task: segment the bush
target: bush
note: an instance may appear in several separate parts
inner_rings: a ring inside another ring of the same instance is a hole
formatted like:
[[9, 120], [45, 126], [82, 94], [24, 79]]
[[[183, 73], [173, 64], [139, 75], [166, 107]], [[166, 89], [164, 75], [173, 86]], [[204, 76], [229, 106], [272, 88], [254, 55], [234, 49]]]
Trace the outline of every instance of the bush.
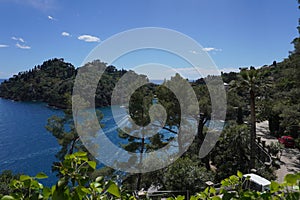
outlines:
[[0, 194], [7, 195], [12, 192], [11, 188], [9, 186], [10, 182], [15, 179], [19, 179], [20, 175], [19, 174], [15, 175], [11, 172], [13, 171], [7, 170], [5, 170], [1, 173], [0, 178]]
[[[243, 184], [246, 179], [243, 178], [243, 174], [240, 172], [238, 172], [237, 175], [233, 175], [225, 179], [221, 183], [221, 187], [219, 191], [213, 187], [208, 187], [203, 191], [190, 198], [192, 200], [204, 200], [211, 199], [215, 200], [228, 199], [228, 200], [233, 199], [254, 199], [261, 200], [266, 199], [271, 200], [275, 199], [288, 200], [300, 200], [300, 193], [299, 189], [300, 183], [300, 173], [296, 174], [287, 174], [284, 179], [284, 183], [280, 184], [274, 181], [271, 182], [270, 189], [269, 191], [262, 192], [254, 191], [247, 189], [243, 189]], [[179, 196], [176, 198], [169, 198], [169, 200], [183, 200], [184, 198], [183, 196]]]
[[[98, 177], [94, 180], [90, 180], [89, 173], [95, 170], [97, 164], [93, 161], [89, 161], [87, 157], [87, 153], [82, 152], [78, 152], [73, 154], [65, 156], [65, 160], [58, 165], [60, 176], [60, 178], [57, 183], [50, 188], [44, 186], [37, 181], [48, 177], [44, 173], [40, 173], [33, 177], [22, 175], [17, 179], [12, 180], [10, 184], [9, 183], [10, 194], [6, 194], [1, 191], [0, 198], [2, 200], [36, 200], [41, 199], [45, 200], [49, 199], [56, 200], [97, 200], [104, 199], [108, 200], [113, 199], [124, 199], [122, 200], [136, 199], [136, 197], [125, 191], [123, 191], [118, 187], [116, 183], [110, 180], [105, 181], [103, 177]], [[237, 175], [233, 175], [221, 181], [221, 188], [218, 190], [213, 187], [208, 187], [203, 191], [191, 197], [191, 200], [212, 199], [216, 200], [221, 199], [275, 199], [300, 200], [300, 194], [299, 187], [300, 185], [300, 173], [296, 174], [287, 174], [282, 184], [272, 181], [270, 187], [270, 191], [262, 192], [253, 191], [248, 189], [243, 189], [242, 185], [245, 180], [242, 173], [238, 171]], [[180, 196], [176, 198], [168, 198], [173, 199], [182, 200], [186, 197]]]
[[270, 146], [270, 154], [274, 156], [277, 156], [278, 153], [281, 152], [284, 147], [283, 146], [283, 145], [278, 142], [271, 142], [269, 148]]
[[127, 199], [131, 197], [127, 193], [121, 194], [120, 190], [116, 183], [112, 181], [105, 181], [103, 177], [98, 177], [94, 180], [90, 180], [89, 173], [95, 170], [96, 166], [96, 162], [88, 160], [87, 153], [83, 152], [79, 152], [65, 156], [64, 160], [58, 167], [60, 180], [50, 188], [44, 186], [37, 181], [48, 177], [43, 173], [39, 173], [34, 178], [26, 175], [21, 175], [19, 179], [13, 179], [9, 185], [11, 192], [10, 194], [0, 194], [1, 200], [11, 200], [15, 199], [19, 200], [44, 199], [51, 199], [56, 200], [65, 199], [69, 200], [73, 199], [77, 200], [90, 199], [96, 200], [101, 199]]

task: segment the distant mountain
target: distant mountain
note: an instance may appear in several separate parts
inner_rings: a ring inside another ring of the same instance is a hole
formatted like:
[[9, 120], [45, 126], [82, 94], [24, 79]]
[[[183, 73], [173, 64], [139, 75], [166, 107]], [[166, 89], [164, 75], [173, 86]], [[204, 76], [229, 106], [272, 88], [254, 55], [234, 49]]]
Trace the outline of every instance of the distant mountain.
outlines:
[[[1, 83], [0, 88], [0, 97], [17, 101], [36, 101], [45, 102], [52, 106], [60, 108], [66, 108], [69, 104], [75, 78], [78, 71], [71, 63], [68, 63], [61, 59], [54, 58], [46, 61], [41, 65], [36, 66], [28, 71], [18, 73], [18, 74]], [[118, 70], [113, 66], [107, 66], [105, 72], [102, 76], [99, 82], [95, 99], [96, 106], [101, 107], [110, 105], [111, 98], [111, 94], [116, 83], [124, 73], [128, 72], [125, 70]], [[88, 64], [96, 66], [106, 65], [98, 60]]]

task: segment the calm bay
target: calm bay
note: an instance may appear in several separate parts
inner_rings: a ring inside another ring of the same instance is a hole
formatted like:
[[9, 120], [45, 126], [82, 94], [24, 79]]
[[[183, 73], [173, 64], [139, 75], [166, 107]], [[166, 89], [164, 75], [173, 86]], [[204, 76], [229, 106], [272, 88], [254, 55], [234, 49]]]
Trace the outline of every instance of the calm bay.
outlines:
[[[16, 102], [9, 100], [0, 98], [0, 173], [4, 170], [11, 170], [15, 173], [27, 174], [33, 176], [40, 172], [44, 172], [50, 177], [42, 181], [46, 185], [54, 184], [56, 180], [55, 174], [51, 170], [51, 166], [54, 161], [56, 161], [55, 155], [60, 149], [55, 137], [45, 129], [45, 126], [48, 118], [54, 115], [63, 116], [63, 111], [48, 107], [46, 103], [28, 102]], [[112, 116], [110, 107], [100, 108], [104, 116], [103, 120], [100, 122], [104, 124], [104, 131], [110, 132], [110, 139], [113, 140], [116, 144], [120, 142], [117, 136], [116, 125]]]

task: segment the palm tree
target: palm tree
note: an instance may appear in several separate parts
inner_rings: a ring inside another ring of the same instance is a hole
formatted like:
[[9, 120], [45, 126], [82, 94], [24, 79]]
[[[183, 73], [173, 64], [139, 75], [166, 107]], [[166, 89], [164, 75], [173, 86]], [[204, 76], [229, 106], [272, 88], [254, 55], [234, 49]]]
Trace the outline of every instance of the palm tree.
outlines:
[[247, 89], [250, 95], [250, 109], [251, 113], [250, 114], [250, 122], [251, 126], [250, 133], [250, 169], [254, 168], [255, 166], [255, 149], [256, 129], [256, 121], [255, 102], [256, 83], [257, 81], [257, 72], [255, 68], [251, 66], [250, 69], [246, 68], [240, 69], [240, 75], [242, 78], [241, 87]]

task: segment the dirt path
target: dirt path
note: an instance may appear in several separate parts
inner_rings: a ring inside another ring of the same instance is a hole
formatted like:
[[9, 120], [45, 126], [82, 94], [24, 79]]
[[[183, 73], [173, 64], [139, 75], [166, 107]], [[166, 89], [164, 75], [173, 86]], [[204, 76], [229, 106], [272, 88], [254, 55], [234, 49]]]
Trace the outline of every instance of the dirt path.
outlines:
[[[287, 148], [283, 148], [282, 154], [280, 158], [280, 167], [279, 169], [275, 171], [277, 177], [277, 181], [281, 183], [284, 179], [284, 176], [289, 173], [291, 173], [300, 172], [300, 153], [298, 149]], [[268, 145], [272, 142], [277, 142], [277, 138], [274, 138], [276, 137], [270, 135], [268, 127], [268, 121], [264, 121], [264, 122], [257, 123], [257, 136], [260, 136], [262, 141], [266, 141], [267, 146]]]

